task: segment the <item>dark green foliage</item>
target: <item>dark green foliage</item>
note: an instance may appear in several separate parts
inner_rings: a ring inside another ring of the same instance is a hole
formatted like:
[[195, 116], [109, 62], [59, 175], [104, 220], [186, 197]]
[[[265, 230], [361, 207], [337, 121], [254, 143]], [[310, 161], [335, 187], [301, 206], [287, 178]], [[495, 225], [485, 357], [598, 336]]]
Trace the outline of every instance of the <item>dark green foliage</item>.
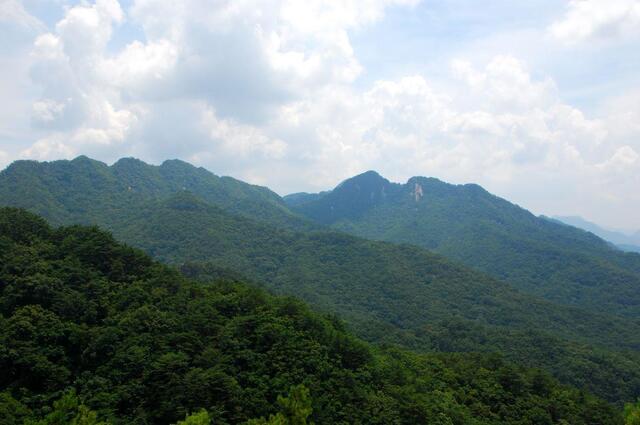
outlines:
[[9, 231], [0, 233], [3, 248], [0, 254], [0, 413], [11, 411], [4, 423], [60, 424], [132, 423], [169, 424], [182, 420], [191, 412], [197, 413], [190, 423], [242, 423], [254, 418], [281, 415], [291, 423], [302, 423], [311, 408], [310, 422], [318, 424], [404, 424], [427, 423], [458, 424], [622, 424], [622, 417], [608, 405], [590, 395], [563, 385], [541, 372], [516, 367], [494, 356], [468, 355], [419, 355], [397, 349], [376, 350], [344, 331], [333, 319], [320, 317], [296, 300], [271, 296], [258, 289], [238, 282], [222, 281], [206, 284], [191, 282], [167, 267], [154, 263], [139, 251], [117, 244], [110, 236], [95, 228], [77, 227], [50, 229], [31, 214], [2, 208], [0, 219], [6, 226], [34, 230], [20, 234]]
[[[309, 226], [289, 211], [274, 193], [227, 178], [220, 178], [179, 161], [168, 161], [157, 168], [129, 158], [110, 166], [82, 157], [75, 160], [50, 163], [18, 162], [0, 174], [0, 203], [23, 205], [44, 213], [56, 223], [93, 222], [111, 230], [118, 239], [145, 250], [159, 260], [181, 266], [187, 275], [208, 280], [216, 279], [247, 280], [266, 286], [273, 292], [298, 296], [322, 311], [340, 315], [358, 335], [370, 341], [395, 343], [419, 350], [502, 352], [510, 360], [551, 371], [566, 383], [585, 388], [611, 401], [621, 402], [635, 399], [640, 393], [639, 320], [611, 316], [608, 311], [596, 313], [553, 304], [515, 290], [509, 285], [450, 262], [421, 248], [368, 241], [338, 233], [323, 231], [292, 232]], [[394, 194], [397, 186], [372, 173], [365, 174], [366, 181], [356, 186], [366, 191], [339, 199], [348, 212], [341, 212], [357, 219]], [[38, 290], [28, 296], [47, 301], [50, 297], [50, 276], [36, 276], [26, 283]], [[465, 186], [461, 200], [477, 202], [479, 206], [467, 208], [472, 212], [483, 207], [486, 193], [476, 186]], [[431, 179], [430, 200], [448, 196], [449, 186]], [[78, 255], [99, 259], [92, 251], [79, 248]], [[434, 229], [437, 238], [447, 234], [445, 226]], [[560, 268], [558, 259], [549, 263], [549, 272]], [[66, 299], [69, 309], [76, 308], [72, 299]], [[374, 197], [367, 191], [380, 186]], [[89, 316], [98, 313], [92, 309], [83, 313]], [[498, 207], [491, 211], [501, 220]], [[338, 190], [320, 198], [334, 197]], [[346, 183], [340, 189], [353, 187]], [[415, 203], [415, 192], [409, 201]]]
[[624, 425], [640, 425], [640, 399], [635, 403], [629, 403], [625, 405], [624, 410]]
[[203, 410], [188, 416], [183, 421], [179, 421], [176, 425], [210, 425], [212, 422], [210, 416], [207, 411], [203, 409]]
[[451, 185], [433, 178], [413, 177], [404, 185], [391, 183], [373, 172], [368, 172], [345, 181], [322, 197], [306, 197], [309, 201], [292, 204], [295, 210], [319, 222], [362, 237], [399, 243], [408, 243], [427, 248], [509, 282], [521, 290], [561, 303], [638, 318], [640, 313], [640, 254], [620, 252], [593, 234], [540, 217], [489, 193], [477, 185]]
[[12, 395], [6, 391], [0, 393], [0, 416], [4, 425], [16, 425], [21, 424], [31, 416], [31, 411], [21, 403], [12, 397]]
[[249, 420], [246, 425], [314, 425], [306, 420], [312, 414], [312, 403], [310, 398], [309, 391], [304, 385], [298, 385], [291, 389], [288, 397], [278, 397], [277, 402], [280, 411], [275, 415], [270, 415], [269, 420], [262, 418]]
[[98, 420], [97, 413], [91, 410], [86, 406], [80, 403], [73, 390], [71, 390], [63, 395], [61, 398], [53, 403], [53, 411], [40, 420], [26, 419], [24, 425], [108, 425], [108, 423]]
[[616, 352], [610, 349], [590, 346], [579, 342], [559, 338], [551, 333], [531, 330], [491, 329], [466, 320], [455, 319], [432, 324], [422, 329], [424, 337], [430, 338], [434, 348], [439, 351], [470, 352], [483, 351], [504, 353], [506, 358], [525, 366], [543, 368], [562, 381], [599, 394], [603, 397], [613, 401], [632, 400], [640, 393], [640, 354], [636, 351], [624, 350]]
[[[423, 350], [439, 349], [446, 351], [502, 351], [511, 359], [556, 372], [567, 382], [587, 388], [613, 401], [634, 399], [640, 388], [640, 356], [610, 353], [610, 347], [621, 349], [637, 349], [639, 335], [629, 321], [559, 306], [516, 292], [509, 286], [486, 276], [458, 266], [418, 248], [368, 241], [337, 233], [293, 233], [232, 215], [206, 204], [189, 193], [180, 193], [165, 201], [156, 202], [122, 218], [122, 223], [115, 226], [118, 238], [138, 246], [163, 261], [183, 265], [183, 271], [193, 277], [208, 279], [223, 276], [263, 283], [277, 293], [299, 296], [323, 310], [339, 314], [363, 337], [371, 341], [385, 341]], [[449, 349], [424, 329], [455, 318], [473, 321], [482, 329], [470, 345], [455, 344], [455, 349]], [[548, 361], [550, 352], [519, 350], [539, 340], [553, 340], [558, 343], [546, 345], [558, 355], [554, 361]], [[585, 365], [568, 368], [576, 374], [568, 374], [556, 364]], [[595, 352], [602, 354], [604, 362], [592, 362]], [[240, 275], [227, 270], [241, 270]]]

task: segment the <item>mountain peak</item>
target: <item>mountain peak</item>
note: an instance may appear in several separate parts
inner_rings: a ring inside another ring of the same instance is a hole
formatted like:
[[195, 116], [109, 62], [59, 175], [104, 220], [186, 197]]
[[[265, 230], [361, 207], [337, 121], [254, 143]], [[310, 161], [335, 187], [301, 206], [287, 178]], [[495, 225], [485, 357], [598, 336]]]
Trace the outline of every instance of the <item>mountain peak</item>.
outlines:
[[[84, 155], [80, 155], [70, 161], [73, 164], [79, 164], [95, 166], [102, 167], [106, 167], [107, 165], [106, 164], [102, 162], [88, 157], [88, 156]], [[54, 161], [54, 163], [58, 162], [60, 161]]]
[[115, 162], [111, 167], [116, 174], [123, 175], [131, 175], [140, 176], [150, 171], [154, 167], [139, 159], [131, 157], [126, 158], [122, 158]]
[[315, 200], [311, 203], [309, 194], [305, 197], [309, 202], [300, 204], [301, 210], [311, 218], [323, 223], [331, 223], [337, 219], [346, 217], [353, 218], [360, 216], [373, 207], [386, 199], [394, 185], [376, 172], [371, 170], [345, 180], [333, 190], [322, 196], [314, 196]]
[[37, 167], [39, 163], [38, 162], [34, 160], [30, 160], [20, 159], [21, 160], [16, 160], [12, 162], [3, 170], [2, 169], [2, 173], [8, 173], [15, 172], [20, 169], [32, 167]]
[[359, 177], [376, 178], [380, 179], [384, 179], [377, 171], [373, 170], [369, 170], [367, 171], [362, 173], [356, 176], [354, 176], [354, 178]]
[[367, 171], [352, 177], [346, 180], [366, 180], [375, 181], [388, 182], [388, 180], [383, 177], [377, 172], [373, 170], [369, 170]]
[[378, 190], [390, 184], [390, 182], [375, 171], [370, 170], [347, 179], [340, 183], [334, 190], [342, 190], [351, 188], [355, 188], [357, 190], [362, 190], [366, 191], [371, 190]]
[[80, 155], [71, 160], [71, 162], [89, 162], [96, 161], [92, 159], [85, 155]]
[[159, 166], [162, 168], [186, 169], [191, 170], [197, 169], [197, 167], [192, 164], [189, 163], [179, 159], [172, 159], [170, 160], [166, 160]]
[[134, 165], [148, 165], [148, 164], [141, 160], [137, 158], [131, 157], [124, 157], [122, 158], [121, 158], [113, 164], [113, 166], [118, 167]]

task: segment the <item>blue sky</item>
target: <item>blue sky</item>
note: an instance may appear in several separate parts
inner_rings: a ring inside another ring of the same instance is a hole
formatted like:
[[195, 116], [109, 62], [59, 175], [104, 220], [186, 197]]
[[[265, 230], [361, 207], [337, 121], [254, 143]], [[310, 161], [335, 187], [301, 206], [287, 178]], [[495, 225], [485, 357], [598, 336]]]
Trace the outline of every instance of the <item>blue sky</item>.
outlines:
[[445, 79], [449, 77], [447, 65], [452, 57], [473, 57], [481, 61], [499, 54], [508, 54], [525, 60], [532, 75], [539, 77], [552, 76], [558, 86], [565, 101], [593, 113], [603, 98], [623, 94], [629, 87], [640, 86], [640, 55], [637, 50], [639, 46], [637, 38], [621, 39], [613, 43], [596, 43], [592, 40], [571, 50], [570, 55], [565, 48], [558, 49], [558, 40], [553, 39], [546, 43], [539, 43], [550, 23], [554, 22], [566, 9], [567, 1], [536, 0], [524, 2], [502, 1], [484, 1], [480, 9], [477, 2], [455, 0], [423, 1], [411, 9], [396, 7], [389, 10], [383, 21], [353, 34], [352, 41], [360, 61], [367, 70], [367, 74], [362, 80], [394, 77], [409, 72], [418, 72]]
[[430, 175], [455, 183], [474, 182], [539, 214], [578, 215], [610, 227], [640, 229], [640, 197], [640, 0], [533, 0], [528, 2], [440, 0], [260, 0], [183, 0], [85, 0], [0, 0], [0, 168], [17, 159], [56, 160], [84, 154], [110, 163], [123, 156], [134, 156], [155, 164], [176, 156], [219, 173], [269, 186], [280, 193], [324, 190], [355, 174], [372, 168], [396, 182], [414, 175]]

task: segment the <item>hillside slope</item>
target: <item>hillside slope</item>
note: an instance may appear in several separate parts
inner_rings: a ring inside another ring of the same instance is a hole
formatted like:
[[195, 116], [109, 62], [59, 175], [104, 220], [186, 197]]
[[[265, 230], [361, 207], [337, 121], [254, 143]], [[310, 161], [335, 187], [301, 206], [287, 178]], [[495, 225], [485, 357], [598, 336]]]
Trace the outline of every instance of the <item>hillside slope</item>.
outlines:
[[[205, 203], [192, 194], [183, 192], [163, 201], [153, 202], [108, 225], [119, 239], [143, 249], [162, 261], [180, 265], [187, 274], [203, 279], [229, 269], [278, 293], [298, 296], [322, 311], [335, 313], [343, 317], [358, 334], [370, 341], [395, 343], [421, 350], [466, 351], [496, 351], [504, 353], [508, 358], [533, 367], [541, 367], [561, 376], [569, 383], [575, 383], [613, 401], [634, 399], [640, 392], [640, 367], [638, 323], [560, 306], [515, 291], [508, 285], [476, 272], [453, 264], [441, 257], [415, 247], [369, 241], [339, 233], [316, 232], [307, 233], [291, 232], [233, 215]], [[532, 345], [538, 346], [539, 350], [529, 350]]]
[[[79, 227], [52, 229], [40, 218], [16, 209], [0, 209], [0, 378], [0, 414], [3, 424], [15, 425], [48, 416], [42, 423], [99, 423], [86, 409], [94, 409], [101, 419], [114, 424], [146, 423], [159, 424], [174, 423], [190, 412], [206, 409], [215, 424], [237, 424], [274, 413], [276, 397], [301, 384], [310, 389], [311, 420], [318, 424], [497, 424], [622, 424], [619, 414], [605, 403], [585, 393], [562, 385], [540, 372], [517, 368], [494, 357], [447, 355], [416, 355], [396, 349], [378, 353], [340, 328], [339, 324], [315, 315], [296, 300], [275, 298], [240, 282], [213, 282], [206, 285], [191, 282], [133, 249], [118, 244], [107, 234], [95, 228]], [[52, 414], [48, 405], [63, 395]], [[83, 403], [78, 413], [76, 397]]]
[[433, 178], [413, 177], [405, 184], [392, 183], [372, 171], [347, 180], [323, 196], [296, 204], [293, 209], [318, 222], [361, 237], [422, 246], [513, 284], [518, 289], [561, 303], [632, 317], [640, 317], [640, 254], [620, 252], [595, 235], [539, 217], [486, 191], [477, 185], [451, 185]]
[[[301, 297], [320, 310], [341, 315], [360, 336], [374, 342], [390, 342], [421, 350], [502, 352], [510, 359], [529, 366], [545, 368], [569, 383], [588, 389], [612, 401], [632, 400], [640, 394], [640, 338], [637, 321], [560, 306], [514, 290], [511, 286], [456, 264], [418, 247], [370, 241], [334, 232], [290, 231], [276, 220], [250, 219], [255, 213], [235, 214], [233, 207], [223, 203], [213, 205], [202, 198], [172, 182], [177, 191], [167, 197], [140, 195], [125, 203], [120, 195], [113, 195], [112, 185], [67, 186], [62, 192], [58, 184], [51, 188], [62, 211], [75, 213], [78, 221], [96, 223], [112, 231], [121, 240], [145, 250], [159, 260], [181, 266], [188, 275], [204, 279], [214, 276], [243, 276], [276, 292]], [[39, 193], [46, 195], [53, 179], [40, 177], [51, 164], [43, 164], [44, 171], [39, 170], [36, 163], [26, 163], [35, 170], [16, 180], [13, 173], [0, 173], [0, 187], [23, 202], [29, 202], [35, 212], [49, 207], [38, 199], [19, 195], [33, 176], [41, 183]], [[89, 169], [73, 177], [74, 181], [105, 181], [92, 178], [96, 164], [89, 163]], [[89, 206], [91, 215], [72, 207], [79, 204]], [[258, 211], [271, 210], [271, 203], [267, 202], [256, 207]], [[16, 200], [0, 196], [0, 204]], [[294, 214], [282, 216], [288, 220]]]
[[[488, 325], [504, 325], [518, 329], [553, 329], [559, 335], [636, 349], [640, 348], [640, 337], [627, 327], [629, 322], [577, 309], [562, 307], [518, 292], [506, 284], [448, 261], [442, 257], [416, 247], [371, 241], [335, 232], [291, 232], [230, 214], [201, 200], [189, 192], [183, 192], [161, 201], [151, 203], [108, 225], [119, 239], [141, 248], [156, 258], [168, 263], [198, 262], [239, 271], [247, 277], [266, 284], [277, 292], [295, 294], [322, 308], [329, 309], [355, 320], [359, 314], [365, 315], [363, 323], [376, 319], [391, 323], [403, 329], [410, 329], [440, 318], [457, 316]], [[601, 333], [607, 327], [609, 332]]]

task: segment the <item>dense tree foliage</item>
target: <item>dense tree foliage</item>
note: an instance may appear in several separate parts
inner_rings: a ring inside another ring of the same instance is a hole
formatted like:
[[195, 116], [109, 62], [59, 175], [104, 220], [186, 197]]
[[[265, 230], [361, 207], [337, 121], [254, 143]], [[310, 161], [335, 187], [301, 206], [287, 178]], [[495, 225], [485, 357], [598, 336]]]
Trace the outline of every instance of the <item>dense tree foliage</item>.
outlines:
[[[467, 351], [501, 351], [510, 358], [531, 366], [547, 368], [567, 382], [589, 389], [610, 400], [633, 400], [640, 392], [640, 356], [633, 352], [611, 353], [611, 347], [627, 351], [639, 348], [637, 328], [628, 321], [559, 306], [516, 292], [510, 287], [486, 276], [458, 266], [418, 248], [373, 242], [335, 233], [293, 233], [231, 215], [207, 204], [185, 192], [138, 210], [113, 227], [115, 235], [170, 263], [182, 264], [182, 270], [190, 276], [205, 279], [218, 276], [220, 271], [241, 270], [244, 277], [264, 284], [277, 293], [297, 295], [325, 311], [336, 313], [345, 318], [357, 333], [371, 342], [387, 341], [422, 350]], [[474, 324], [464, 337], [473, 336], [463, 342], [459, 330], [460, 321]], [[527, 350], [544, 340], [546, 350]], [[435, 332], [443, 327], [452, 329], [447, 332]]]
[[116, 243], [111, 236], [94, 227], [50, 228], [42, 219], [18, 209], [0, 209], [0, 411], [6, 424], [178, 423], [261, 423], [260, 416], [268, 423], [371, 424], [622, 424], [622, 416], [606, 403], [582, 391], [563, 386], [543, 372], [513, 366], [495, 355], [417, 354], [394, 348], [375, 349], [347, 333], [339, 320], [319, 316], [294, 299], [274, 297], [250, 285], [231, 280], [202, 283], [192, 282], [134, 249]]
[[620, 252], [593, 234], [540, 217], [489, 193], [477, 185], [451, 185], [433, 178], [413, 177], [405, 184], [391, 183], [374, 172], [368, 172], [345, 181], [332, 191], [320, 196], [298, 194], [290, 200], [294, 209], [319, 222], [362, 237], [399, 243], [408, 243], [427, 248], [509, 282], [521, 290], [561, 303], [638, 318], [640, 313], [640, 254]]
[[624, 421], [625, 425], [640, 425], [640, 399], [635, 403], [627, 403], [624, 408]]
[[[111, 166], [82, 157], [75, 160], [49, 163], [17, 162], [0, 174], [0, 204], [21, 205], [42, 213], [53, 222], [98, 224], [112, 231], [118, 239], [145, 250], [159, 260], [178, 265], [190, 276], [206, 280], [221, 277], [249, 280], [268, 287], [272, 292], [299, 296], [321, 311], [339, 314], [358, 335], [370, 341], [395, 343], [423, 351], [501, 352], [510, 360], [526, 366], [544, 368], [562, 380], [615, 402], [634, 400], [640, 393], [640, 327], [637, 319], [621, 319], [605, 313], [595, 313], [556, 305], [516, 291], [512, 287], [416, 247], [369, 241], [333, 232], [318, 231], [287, 210], [283, 202], [272, 192], [231, 179], [218, 177], [179, 161], [168, 161], [157, 168], [132, 159], [124, 159]], [[353, 196], [364, 214], [378, 199], [365, 192], [363, 196]], [[298, 195], [302, 204], [310, 196]]]

